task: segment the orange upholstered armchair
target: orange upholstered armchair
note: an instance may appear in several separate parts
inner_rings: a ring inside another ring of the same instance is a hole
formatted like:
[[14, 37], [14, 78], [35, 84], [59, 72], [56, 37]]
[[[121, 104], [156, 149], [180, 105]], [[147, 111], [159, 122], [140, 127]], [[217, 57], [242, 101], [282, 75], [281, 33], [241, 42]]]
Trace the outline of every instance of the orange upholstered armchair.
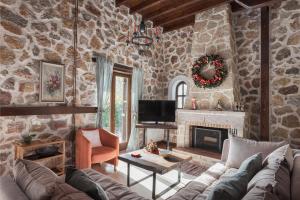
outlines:
[[119, 148], [119, 138], [115, 135], [103, 129], [99, 128], [97, 129], [78, 129], [76, 136], [76, 147], [75, 145], [76, 153], [76, 167], [79, 169], [90, 168], [92, 164], [106, 162], [114, 165], [114, 169], [115, 171], [118, 164]]

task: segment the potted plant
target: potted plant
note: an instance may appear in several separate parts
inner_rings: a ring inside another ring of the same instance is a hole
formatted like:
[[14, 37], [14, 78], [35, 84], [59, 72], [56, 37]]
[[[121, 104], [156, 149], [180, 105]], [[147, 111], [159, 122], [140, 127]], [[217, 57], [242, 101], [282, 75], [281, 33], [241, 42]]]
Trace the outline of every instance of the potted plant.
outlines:
[[22, 142], [26, 144], [31, 144], [32, 140], [36, 135], [37, 134], [26, 134], [22, 135]]

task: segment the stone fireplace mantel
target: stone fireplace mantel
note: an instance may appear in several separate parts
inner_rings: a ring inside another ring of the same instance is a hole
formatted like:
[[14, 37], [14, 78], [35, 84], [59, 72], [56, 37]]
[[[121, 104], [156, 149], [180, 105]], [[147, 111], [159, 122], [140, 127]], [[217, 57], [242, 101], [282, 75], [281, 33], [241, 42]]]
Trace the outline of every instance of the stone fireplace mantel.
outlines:
[[236, 136], [245, 137], [243, 130], [244, 124], [245, 112], [223, 111], [197, 110], [189, 110], [181, 109], [177, 111], [177, 123], [178, 127], [177, 134], [177, 147], [190, 147], [190, 132], [192, 127], [195, 126], [212, 127], [216, 128], [233, 129], [237, 130]]

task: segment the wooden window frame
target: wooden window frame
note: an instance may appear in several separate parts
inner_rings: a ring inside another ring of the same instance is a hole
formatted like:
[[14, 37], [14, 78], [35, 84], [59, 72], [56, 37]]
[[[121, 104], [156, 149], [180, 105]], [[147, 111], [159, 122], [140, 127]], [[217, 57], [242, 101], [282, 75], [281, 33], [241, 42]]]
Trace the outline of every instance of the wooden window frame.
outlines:
[[[114, 65], [112, 80], [111, 93], [111, 103], [110, 118], [110, 122], [111, 132], [115, 133], [115, 86], [116, 76], [125, 77], [123, 78], [128, 78], [128, 111], [127, 109], [128, 115], [128, 119], [127, 123], [128, 131], [127, 136], [128, 140], [130, 138], [131, 130], [131, 106], [132, 96], [131, 98], [132, 90], [132, 69], [128, 67], [117, 64]], [[125, 150], [127, 147], [128, 141], [121, 143], [120, 144], [120, 150]]]
[[[187, 86], [186, 82], [182, 81], [181, 81], [176, 85], [175, 92], [176, 108], [178, 109], [183, 109], [184, 105], [184, 100], [187, 96], [187, 92], [185, 95], [184, 92], [184, 87], [183, 90], [182, 94], [178, 94], [178, 89], [181, 85], [185, 85]], [[181, 97], [182, 97], [182, 107], [180, 108], [178, 106], [178, 98]]]

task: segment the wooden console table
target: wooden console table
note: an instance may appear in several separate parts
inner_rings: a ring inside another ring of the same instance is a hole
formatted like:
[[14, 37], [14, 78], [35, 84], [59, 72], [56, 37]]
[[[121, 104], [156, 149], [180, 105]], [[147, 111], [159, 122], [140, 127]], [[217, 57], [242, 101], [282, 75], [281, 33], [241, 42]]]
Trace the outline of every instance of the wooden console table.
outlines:
[[177, 129], [177, 125], [171, 124], [163, 124], [147, 123], [140, 123], [136, 125], [136, 128], [142, 128], [143, 130], [143, 146], [146, 146], [146, 130], [147, 128], [154, 129], [162, 129], [167, 130], [167, 147], [168, 151], [170, 149], [169, 146], [169, 132], [172, 128], [172, 130], [176, 130]]

